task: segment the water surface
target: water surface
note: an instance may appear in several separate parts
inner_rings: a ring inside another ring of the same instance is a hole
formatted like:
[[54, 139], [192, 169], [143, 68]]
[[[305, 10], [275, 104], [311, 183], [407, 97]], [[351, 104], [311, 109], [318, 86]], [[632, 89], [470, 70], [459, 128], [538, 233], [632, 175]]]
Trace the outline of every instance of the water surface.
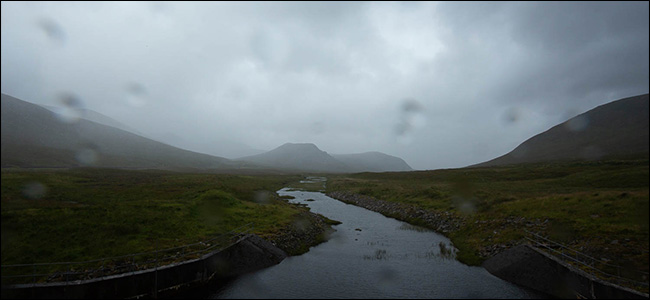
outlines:
[[441, 243], [447, 249], [452, 249], [451, 242], [440, 234], [387, 217], [372, 211], [335, 200], [319, 192], [294, 191], [287, 188], [278, 191], [279, 195], [289, 195], [295, 197], [291, 202], [307, 204], [312, 211], [343, 223], [332, 228], [336, 229], [328, 241], [312, 248], [305, 254], [288, 258], [275, 266], [237, 278], [208, 297], [212, 298], [408, 298], [540, 298], [542, 295], [502, 280], [488, 273], [484, 268], [467, 266], [457, 261], [441, 250]]

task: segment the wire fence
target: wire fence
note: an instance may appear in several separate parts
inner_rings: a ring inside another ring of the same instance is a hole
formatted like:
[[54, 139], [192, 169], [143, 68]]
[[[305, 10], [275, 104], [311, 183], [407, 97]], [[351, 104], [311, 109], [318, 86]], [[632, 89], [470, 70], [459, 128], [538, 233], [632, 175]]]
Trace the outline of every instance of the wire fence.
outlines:
[[254, 223], [248, 223], [216, 237], [203, 241], [176, 247], [126, 255], [85, 261], [2, 265], [2, 286], [18, 284], [31, 284], [55, 282], [66, 282], [93, 279], [107, 276], [134, 272], [161, 267], [162, 266], [199, 258], [206, 254], [220, 251], [240, 241], [254, 230]]
[[524, 237], [536, 247], [546, 249], [565, 260], [582, 267], [582, 269], [604, 280], [623, 285], [637, 287], [642, 287], [648, 290], [648, 272], [646, 272], [612, 264], [604, 260], [598, 259], [554, 241], [538, 234], [524, 229], [527, 235]]

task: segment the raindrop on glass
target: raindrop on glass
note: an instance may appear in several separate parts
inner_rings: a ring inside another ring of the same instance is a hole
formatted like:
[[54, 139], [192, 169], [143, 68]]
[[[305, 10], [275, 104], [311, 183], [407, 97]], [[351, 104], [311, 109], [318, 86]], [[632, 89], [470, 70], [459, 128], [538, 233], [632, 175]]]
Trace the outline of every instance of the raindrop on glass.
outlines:
[[510, 125], [515, 123], [519, 121], [521, 118], [521, 113], [519, 109], [515, 107], [511, 107], [504, 112], [502, 118], [504, 122], [506, 125]]
[[66, 40], [66, 36], [65, 32], [59, 24], [59, 23], [49, 18], [42, 18], [37, 22], [37, 26], [46, 34], [50, 41], [60, 44], [64, 44]]
[[254, 202], [261, 204], [264, 204], [269, 203], [269, 193], [266, 191], [259, 191], [255, 193], [254, 198]]
[[83, 117], [84, 109], [82, 101], [75, 95], [70, 93], [63, 93], [58, 97], [58, 101], [61, 106], [55, 108], [54, 112], [56, 116], [61, 122], [68, 123], [74, 123], [78, 121]]
[[91, 166], [96, 164], [98, 155], [96, 150], [92, 149], [94, 148], [87, 147], [86, 148], [82, 148], [77, 151], [75, 155], [76, 160], [82, 165], [87, 166]]
[[579, 115], [565, 122], [565, 127], [569, 130], [575, 132], [581, 131], [586, 129], [589, 123], [588, 118], [584, 115]]
[[387, 285], [387, 284], [391, 285], [395, 283], [398, 279], [398, 275], [397, 271], [393, 268], [389, 266], [382, 266], [379, 271], [377, 275], [378, 275], [378, 284], [383, 285]]
[[128, 104], [134, 107], [144, 107], [147, 103], [146, 98], [147, 92], [144, 86], [135, 82], [133, 82], [126, 85], [127, 99], [126, 99]]
[[400, 114], [398, 123], [395, 126], [395, 132], [398, 142], [402, 144], [407, 145], [412, 142], [412, 133], [419, 128], [424, 126], [426, 122], [423, 112], [424, 110], [423, 105], [418, 101], [412, 98], [407, 98], [402, 101], [399, 114]]
[[30, 182], [24, 185], [22, 192], [23, 196], [30, 199], [40, 199], [44, 197], [46, 195], [47, 191], [47, 187], [41, 183], [39, 182]]

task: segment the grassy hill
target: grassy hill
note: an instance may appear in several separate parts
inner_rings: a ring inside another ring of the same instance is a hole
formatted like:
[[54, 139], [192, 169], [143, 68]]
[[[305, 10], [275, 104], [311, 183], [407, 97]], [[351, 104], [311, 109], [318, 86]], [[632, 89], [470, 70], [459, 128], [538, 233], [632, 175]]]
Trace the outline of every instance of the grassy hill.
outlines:
[[527, 140], [512, 151], [500, 157], [473, 166], [494, 166], [511, 164], [556, 161], [596, 160], [607, 158], [648, 158], [649, 148], [649, 105], [648, 94], [625, 98], [602, 105], [555, 126]]
[[57, 118], [55, 114], [45, 108], [2, 94], [2, 167], [71, 167], [88, 166], [133, 169], [170, 169], [191, 171], [235, 168], [239, 165], [227, 159], [189, 151], [174, 147], [116, 128], [82, 119], [75, 122], [64, 122]]

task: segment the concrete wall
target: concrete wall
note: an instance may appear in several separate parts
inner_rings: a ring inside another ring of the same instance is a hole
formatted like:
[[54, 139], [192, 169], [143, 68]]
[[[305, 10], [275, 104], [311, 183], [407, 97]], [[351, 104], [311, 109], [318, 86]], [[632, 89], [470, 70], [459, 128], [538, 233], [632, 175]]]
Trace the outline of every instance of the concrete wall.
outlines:
[[562, 298], [588, 298], [595, 299], [599, 298], [612, 299], [641, 299], [648, 298], [648, 294], [644, 294], [633, 290], [606, 282], [571, 266], [551, 255], [528, 245], [521, 245], [503, 252], [485, 261], [483, 265], [490, 273], [504, 280], [528, 287], [550, 295]]
[[84, 298], [93, 298], [97, 299], [111, 298], [157, 297], [179, 290], [203, 284], [215, 278], [237, 276], [274, 265], [282, 261], [288, 255], [269, 242], [254, 235], [250, 235], [237, 243], [221, 251], [207, 254], [201, 258], [158, 268], [88, 280], [63, 283], [30, 284], [2, 287], [2, 298], [21, 298], [46, 299], [67, 298], [71, 299]]

